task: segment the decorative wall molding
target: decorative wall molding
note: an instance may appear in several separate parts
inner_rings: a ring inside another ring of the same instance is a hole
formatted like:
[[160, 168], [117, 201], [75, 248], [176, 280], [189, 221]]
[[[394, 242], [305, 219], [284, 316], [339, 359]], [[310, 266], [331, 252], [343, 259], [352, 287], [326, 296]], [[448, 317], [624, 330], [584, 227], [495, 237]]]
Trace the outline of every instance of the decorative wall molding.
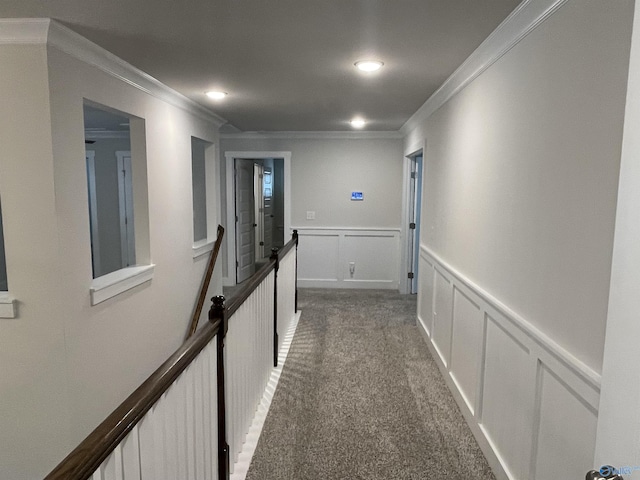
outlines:
[[[298, 283], [299, 287], [397, 289], [399, 285], [399, 266], [400, 230], [395, 228], [291, 227], [298, 230], [299, 237], [298, 258]], [[350, 273], [350, 262], [354, 262], [354, 273]]]
[[53, 47], [83, 62], [98, 68], [104, 72], [142, 91], [174, 106], [178, 107], [214, 124], [217, 128], [226, 123], [226, 120], [215, 113], [165, 85], [146, 73], [128, 63], [82, 36], [52, 19], [0, 19], [0, 45], [12, 44], [16, 45], [23, 44], [28, 45], [41, 44]]
[[387, 139], [391, 138], [399, 139], [403, 137], [403, 133], [399, 131], [283, 131], [281, 132], [253, 132], [231, 133], [221, 133], [219, 138], [226, 139], [242, 139], [246, 140], [267, 139]]
[[513, 480], [539, 480], [551, 478], [560, 471], [572, 478], [580, 478], [592, 467], [600, 392], [600, 375], [577, 359], [530, 323], [445, 262], [425, 246], [421, 245], [419, 274], [421, 287], [418, 298], [418, 326], [473, 432], [498, 478]]
[[565, 4], [569, 0], [524, 0], [482, 43], [402, 126], [400, 132], [406, 135], [418, 126], [443, 105], [501, 58]]

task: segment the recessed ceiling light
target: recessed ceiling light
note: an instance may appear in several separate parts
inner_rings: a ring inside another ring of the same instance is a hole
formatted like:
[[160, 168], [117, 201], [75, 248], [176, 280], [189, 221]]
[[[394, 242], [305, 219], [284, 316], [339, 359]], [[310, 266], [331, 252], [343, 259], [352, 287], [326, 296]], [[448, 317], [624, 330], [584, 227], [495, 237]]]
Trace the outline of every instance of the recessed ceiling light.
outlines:
[[227, 95], [227, 93], [222, 91], [207, 91], [206, 94], [209, 98], [211, 98], [215, 100], [220, 100], [224, 99]]
[[366, 72], [372, 72], [377, 70], [381, 68], [384, 64], [383, 62], [375, 60], [362, 60], [364, 61], [359, 61], [354, 64], [359, 70]]
[[360, 118], [355, 118], [351, 120], [350, 123], [353, 128], [361, 129], [362, 128], [366, 125], [366, 121], [364, 119]]

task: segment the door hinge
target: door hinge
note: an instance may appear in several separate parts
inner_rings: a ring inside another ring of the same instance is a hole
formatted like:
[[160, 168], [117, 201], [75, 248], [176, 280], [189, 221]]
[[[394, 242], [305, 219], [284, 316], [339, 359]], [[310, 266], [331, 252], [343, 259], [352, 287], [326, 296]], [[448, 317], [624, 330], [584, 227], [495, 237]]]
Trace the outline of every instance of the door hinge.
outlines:
[[415, 179], [416, 177], [416, 172], [411, 172], [411, 177], [409, 178]]
[[260, 241], [259, 244], [260, 246], [264, 246], [264, 241]]
[[237, 260], [236, 262], [236, 268], [240, 267], [239, 266], [239, 262]]
[[411, 279], [415, 278], [414, 277], [414, 273], [413, 272], [409, 272], [408, 274], [408, 278]]
[[238, 222], [239, 220], [238, 216], [236, 214], [235, 219], [235, 221]]
[[416, 223], [412, 222], [409, 225], [409, 229], [416, 229]]

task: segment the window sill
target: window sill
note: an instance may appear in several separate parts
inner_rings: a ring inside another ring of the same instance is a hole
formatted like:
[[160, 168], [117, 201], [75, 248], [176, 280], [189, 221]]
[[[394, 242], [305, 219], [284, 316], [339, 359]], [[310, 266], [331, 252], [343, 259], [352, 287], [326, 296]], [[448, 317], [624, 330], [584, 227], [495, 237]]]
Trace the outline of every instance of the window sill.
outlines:
[[193, 244], [192, 253], [193, 251], [193, 258], [197, 258], [204, 255], [212, 250], [215, 243], [215, 240], [208, 240], [204, 239]]
[[14, 297], [8, 292], [0, 292], [0, 318], [16, 318], [16, 301]]
[[94, 279], [90, 287], [91, 303], [93, 305], [100, 303], [152, 279], [155, 265], [143, 265], [124, 268], [103, 276]]

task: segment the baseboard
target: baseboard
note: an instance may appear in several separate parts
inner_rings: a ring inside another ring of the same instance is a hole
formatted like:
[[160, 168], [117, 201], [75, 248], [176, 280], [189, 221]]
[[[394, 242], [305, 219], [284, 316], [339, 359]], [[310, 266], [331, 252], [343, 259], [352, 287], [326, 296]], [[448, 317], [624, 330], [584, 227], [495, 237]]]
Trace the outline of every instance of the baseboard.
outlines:
[[310, 279], [298, 279], [298, 288], [311, 288], [354, 289], [388, 289], [397, 290], [399, 286], [397, 281], [357, 280], [332, 280]]

